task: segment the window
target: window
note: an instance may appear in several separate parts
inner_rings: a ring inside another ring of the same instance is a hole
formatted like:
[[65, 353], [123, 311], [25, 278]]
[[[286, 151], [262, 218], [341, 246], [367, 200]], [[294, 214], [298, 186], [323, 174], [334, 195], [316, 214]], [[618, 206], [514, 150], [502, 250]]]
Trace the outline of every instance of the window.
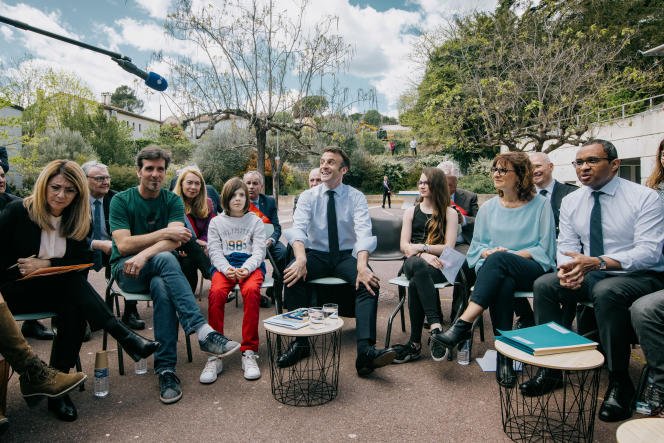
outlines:
[[640, 158], [630, 158], [628, 159], [621, 159], [621, 162], [619, 170], [619, 176], [630, 181], [641, 184], [641, 171]]

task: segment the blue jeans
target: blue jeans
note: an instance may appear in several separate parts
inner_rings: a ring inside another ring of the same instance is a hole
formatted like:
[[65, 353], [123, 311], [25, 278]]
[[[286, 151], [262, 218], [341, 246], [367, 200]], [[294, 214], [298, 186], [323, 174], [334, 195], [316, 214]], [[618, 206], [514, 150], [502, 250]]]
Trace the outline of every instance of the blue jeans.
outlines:
[[114, 267], [116, 281], [123, 291], [138, 293], [149, 291], [154, 304], [153, 316], [155, 340], [159, 341], [161, 345], [154, 355], [154, 362], [155, 372], [159, 374], [167, 370], [175, 370], [177, 359], [178, 316], [184, 330], [187, 335], [194, 333], [206, 322], [196, 302], [188, 282], [182, 272], [177, 258], [170, 252], [162, 252], [149, 259], [137, 278], [131, 278], [126, 276], [123, 271], [123, 263], [132, 256], [123, 257]]

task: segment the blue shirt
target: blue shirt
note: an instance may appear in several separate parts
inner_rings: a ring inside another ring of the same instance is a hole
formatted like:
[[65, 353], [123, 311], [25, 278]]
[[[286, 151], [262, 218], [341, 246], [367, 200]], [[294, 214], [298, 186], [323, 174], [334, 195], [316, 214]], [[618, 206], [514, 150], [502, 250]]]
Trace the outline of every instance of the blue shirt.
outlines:
[[[341, 184], [335, 188], [335, 207], [337, 218], [339, 245], [339, 250], [351, 250], [354, 257], [361, 251], [373, 252], [377, 244], [377, 239], [372, 233], [372, 227], [366, 197], [358, 190], [345, 184]], [[285, 230], [284, 235], [290, 244], [300, 240], [306, 248], [329, 253], [327, 218], [328, 188], [324, 183], [320, 185], [305, 191], [299, 197], [293, 218], [293, 224], [292, 228]]]
[[[650, 270], [664, 272], [664, 257], [662, 253], [664, 242], [664, 207], [656, 191], [616, 176], [599, 190], [603, 193], [600, 197], [602, 212], [603, 256], [619, 261], [623, 271]], [[590, 247], [590, 215], [594, 204], [593, 189], [585, 186], [563, 197], [560, 212], [560, 231], [558, 241], [558, 265], [573, 259], [561, 252], [581, 252], [583, 247], [584, 254], [589, 255]]]
[[555, 229], [553, 213], [549, 201], [542, 196], [537, 195], [530, 201], [519, 208], [507, 208], [501, 205], [499, 197], [494, 197], [481, 206], [476, 217], [473, 238], [467, 254], [467, 261], [470, 267], [475, 267], [477, 271], [483, 264], [485, 259], [481, 258], [481, 254], [484, 250], [499, 247], [507, 248], [509, 252], [527, 251], [546, 273], [555, 267]]

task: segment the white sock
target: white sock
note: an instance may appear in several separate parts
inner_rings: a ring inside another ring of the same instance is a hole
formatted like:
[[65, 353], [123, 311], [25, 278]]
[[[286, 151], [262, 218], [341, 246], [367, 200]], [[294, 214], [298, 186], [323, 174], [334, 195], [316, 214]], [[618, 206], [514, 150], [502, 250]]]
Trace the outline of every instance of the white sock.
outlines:
[[214, 332], [214, 330], [208, 323], [204, 323], [197, 331], [198, 339], [200, 341], [204, 341], [210, 333]]

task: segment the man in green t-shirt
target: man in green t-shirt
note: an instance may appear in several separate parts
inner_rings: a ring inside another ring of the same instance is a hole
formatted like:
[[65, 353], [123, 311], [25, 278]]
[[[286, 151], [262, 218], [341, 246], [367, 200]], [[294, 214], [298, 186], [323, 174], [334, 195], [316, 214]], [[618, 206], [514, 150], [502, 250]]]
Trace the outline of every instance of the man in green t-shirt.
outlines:
[[120, 287], [127, 292], [150, 292], [154, 305], [154, 323], [155, 339], [162, 344], [154, 355], [155, 372], [159, 375], [160, 397], [162, 402], [168, 404], [177, 402], [182, 396], [179, 380], [175, 374], [177, 355], [178, 318], [186, 334], [197, 333], [201, 350], [219, 356], [224, 356], [238, 350], [240, 345], [211, 328], [203, 316], [173, 251], [189, 241], [192, 234], [184, 225], [184, 205], [176, 194], [161, 188], [170, 159], [170, 153], [155, 145], [151, 145], [139, 151], [136, 160], [139, 185], [117, 194], [111, 202], [109, 219], [113, 242], [111, 261], [113, 274]]

